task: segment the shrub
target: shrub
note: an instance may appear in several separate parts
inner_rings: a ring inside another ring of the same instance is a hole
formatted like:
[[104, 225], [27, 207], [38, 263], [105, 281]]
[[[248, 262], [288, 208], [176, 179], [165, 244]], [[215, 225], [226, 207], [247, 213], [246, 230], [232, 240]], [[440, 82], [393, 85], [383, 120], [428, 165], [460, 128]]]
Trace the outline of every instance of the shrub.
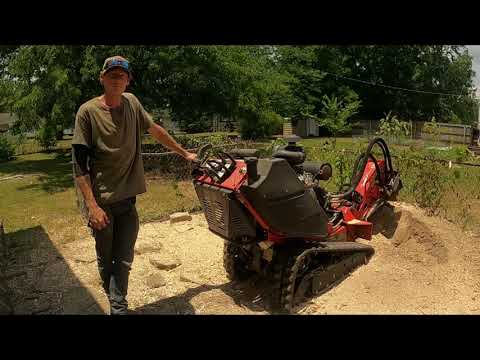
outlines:
[[56, 145], [57, 141], [57, 136], [56, 138], [57, 132], [56, 127], [47, 125], [45, 125], [39, 129], [36, 139], [39, 144], [43, 149], [48, 151], [49, 150], [53, 149]]
[[267, 110], [256, 113], [250, 113], [250, 115], [246, 115], [240, 122], [240, 132], [243, 139], [256, 139], [267, 138], [276, 133], [281, 133], [284, 120], [281, 116], [276, 113], [272, 111]]
[[9, 141], [5, 135], [0, 135], [0, 162], [3, 162], [8, 161], [12, 159], [14, 155], [14, 148], [13, 144]]
[[410, 135], [411, 131], [411, 127], [409, 123], [404, 121], [400, 120], [394, 115], [390, 111], [385, 117], [380, 120], [379, 127], [377, 134], [383, 136], [388, 142], [393, 143], [400, 143]]

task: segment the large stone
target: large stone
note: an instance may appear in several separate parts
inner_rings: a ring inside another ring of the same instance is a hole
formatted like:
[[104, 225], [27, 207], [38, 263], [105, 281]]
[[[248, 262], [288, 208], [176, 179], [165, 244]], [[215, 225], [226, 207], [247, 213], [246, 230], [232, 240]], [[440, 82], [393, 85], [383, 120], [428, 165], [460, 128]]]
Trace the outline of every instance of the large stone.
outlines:
[[148, 286], [151, 288], [158, 288], [166, 285], [166, 282], [163, 276], [159, 273], [156, 273], [149, 276], [146, 281], [147, 286]]
[[179, 212], [170, 215], [170, 224], [185, 221], [191, 221], [192, 219], [192, 217], [189, 213], [185, 212]]
[[154, 266], [160, 270], [170, 270], [175, 268], [182, 264], [181, 263], [178, 259], [172, 258], [167, 258], [165, 255], [161, 254], [155, 254], [157, 255], [153, 255], [149, 258], [149, 262]]
[[175, 231], [179, 233], [184, 233], [188, 231], [193, 230], [194, 228], [191, 223], [185, 222], [186, 223], [181, 223], [173, 224], [172, 226]]
[[97, 260], [97, 256], [95, 252], [84, 252], [86, 253], [81, 253], [73, 255], [73, 258], [76, 262], [81, 263], [92, 263], [96, 261]]
[[136, 244], [135, 249], [135, 254], [140, 255], [148, 253], [156, 252], [161, 251], [163, 247], [162, 243], [158, 242], [152, 243], [154, 242], [144, 243], [146, 242], [141, 242]]
[[196, 278], [196, 277], [189, 274], [182, 273], [180, 276], [179, 280], [182, 282], [192, 283], [195, 284], [200, 285], [204, 285], [204, 283], [200, 280]]

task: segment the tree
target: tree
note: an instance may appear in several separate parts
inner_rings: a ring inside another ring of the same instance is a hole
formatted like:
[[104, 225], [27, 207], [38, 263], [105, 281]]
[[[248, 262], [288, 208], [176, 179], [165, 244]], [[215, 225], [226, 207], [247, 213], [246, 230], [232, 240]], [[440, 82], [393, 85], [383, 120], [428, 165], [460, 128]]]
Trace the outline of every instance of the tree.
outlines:
[[[371, 119], [381, 118], [385, 112], [392, 110], [402, 119], [427, 120], [433, 116], [448, 122], [457, 117], [464, 123], [469, 123], [473, 117], [472, 112], [476, 102], [472, 94], [472, 66], [471, 57], [465, 47], [437, 45], [432, 46], [416, 45], [394, 46], [370, 45], [368, 46], [286, 46], [279, 49], [281, 66], [293, 76], [290, 86], [297, 100], [298, 107], [294, 112], [303, 115], [317, 116], [322, 108], [323, 95], [342, 97], [352, 91], [357, 94], [363, 105], [359, 116]], [[434, 94], [414, 92], [388, 87], [393, 85], [400, 88], [441, 93], [452, 92], [463, 96], [456, 97]]]
[[336, 96], [331, 97], [324, 95], [322, 103], [324, 107], [322, 111], [323, 116], [316, 119], [319, 125], [327, 128], [329, 132], [331, 132], [334, 138], [333, 142], [335, 147], [337, 136], [350, 130], [351, 130], [351, 125], [347, 122], [353, 115], [357, 113], [361, 106], [361, 101], [357, 100], [356, 95], [339, 101]]
[[[81, 96], [81, 91], [78, 87], [80, 76], [76, 70], [81, 60], [81, 47], [55, 46], [23, 46], [16, 49], [9, 58], [6, 75], [4, 79], [5, 106], [18, 115], [19, 123], [14, 127], [19, 131], [25, 131], [42, 128], [54, 129], [58, 127], [63, 128], [72, 124], [75, 112]], [[55, 131], [51, 133], [55, 136]]]
[[[349, 102], [362, 101], [357, 116], [373, 119], [382, 117], [385, 112], [392, 110], [400, 119], [426, 120], [434, 116], [440, 121], [470, 123], [475, 119], [477, 103], [472, 90], [472, 59], [464, 47], [451, 45], [367, 46], [100, 46], [0, 46], [0, 110], [15, 112], [20, 120], [14, 127], [18, 132], [49, 127], [45, 134], [51, 134], [51, 129], [62, 129], [73, 125], [75, 114], [80, 104], [102, 92], [98, 77], [105, 57], [120, 53], [132, 62], [134, 79], [129, 90], [138, 95], [148, 112], [159, 114], [167, 114], [187, 132], [209, 131], [211, 119], [215, 117], [240, 120], [243, 138], [252, 138], [268, 136], [280, 128], [284, 117], [299, 118], [307, 116], [324, 119], [342, 118], [341, 111], [347, 111]], [[405, 91], [378, 85], [391, 85], [408, 89], [436, 92], [453, 92], [461, 97]], [[329, 113], [337, 108], [337, 116]]]
[[367, 118], [380, 118], [385, 111], [392, 110], [401, 118], [417, 120], [427, 120], [434, 116], [446, 122], [451, 122], [453, 112], [465, 123], [471, 122], [471, 111], [473, 98], [472, 93], [473, 84], [472, 59], [465, 47], [452, 45], [416, 46], [366, 46], [346, 47], [344, 51], [349, 57], [348, 66], [352, 71], [350, 77], [379, 85], [393, 85], [397, 87], [414, 90], [420, 90], [435, 93], [448, 93], [461, 94], [461, 98], [452, 96], [435, 94], [414, 92], [371, 85], [367, 84], [350, 82], [351, 86], [360, 96], [364, 104], [361, 114]]
[[61, 128], [73, 125], [75, 113], [81, 103], [101, 92], [98, 76], [105, 58], [114, 54], [122, 54], [132, 62], [134, 79], [129, 89], [138, 95], [147, 110], [153, 113], [167, 112], [188, 132], [204, 131], [209, 129], [211, 119], [215, 116], [240, 119], [246, 124], [245, 129], [253, 128], [253, 123], [260, 122], [258, 128], [262, 131], [250, 132], [245, 136], [265, 136], [272, 128], [264, 125], [280, 118], [283, 102], [289, 95], [283, 76], [272, 64], [270, 47], [246, 46], [162, 46], [158, 47], [144, 46], [22, 46], [10, 51], [6, 57], [6, 105], [21, 118], [17, 130], [24, 131], [42, 127]]

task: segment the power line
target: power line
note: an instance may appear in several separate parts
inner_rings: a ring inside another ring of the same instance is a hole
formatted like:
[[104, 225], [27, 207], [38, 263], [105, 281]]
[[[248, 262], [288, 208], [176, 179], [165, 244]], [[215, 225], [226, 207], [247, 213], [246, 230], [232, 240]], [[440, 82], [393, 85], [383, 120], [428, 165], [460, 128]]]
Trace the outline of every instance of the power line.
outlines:
[[438, 95], [453, 96], [457, 97], [468, 96], [468, 95], [445, 93], [427, 91], [404, 88], [393, 86], [374, 83], [361, 80], [347, 77], [336, 74], [335, 74], [328, 72], [322, 70], [322, 72], [326, 73], [326, 74], [345, 79], [374, 86], [378, 86], [393, 89], [407, 91], [419, 93], [430, 94]]

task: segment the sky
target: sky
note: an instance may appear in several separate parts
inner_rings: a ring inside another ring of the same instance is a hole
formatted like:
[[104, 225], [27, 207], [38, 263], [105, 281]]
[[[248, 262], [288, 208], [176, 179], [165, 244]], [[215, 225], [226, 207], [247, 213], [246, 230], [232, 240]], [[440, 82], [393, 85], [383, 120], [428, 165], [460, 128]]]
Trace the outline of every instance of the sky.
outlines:
[[467, 45], [467, 49], [468, 48], [470, 53], [473, 57], [473, 70], [475, 71], [476, 75], [474, 79], [474, 83], [477, 88], [480, 88], [480, 45]]

